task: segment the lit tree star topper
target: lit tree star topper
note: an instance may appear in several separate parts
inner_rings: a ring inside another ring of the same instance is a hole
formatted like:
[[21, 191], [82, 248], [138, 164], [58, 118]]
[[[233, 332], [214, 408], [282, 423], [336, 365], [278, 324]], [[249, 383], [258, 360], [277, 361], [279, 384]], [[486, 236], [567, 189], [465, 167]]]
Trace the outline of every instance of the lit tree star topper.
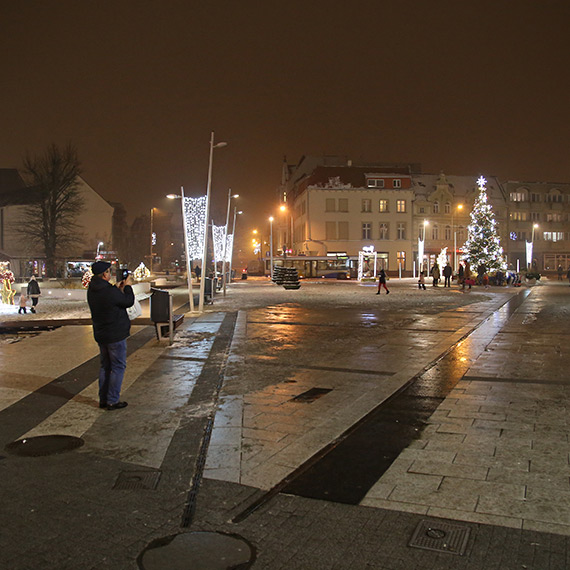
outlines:
[[493, 270], [504, 269], [506, 265], [503, 256], [503, 249], [500, 245], [498, 233], [498, 226], [491, 206], [488, 202], [486, 186], [487, 180], [481, 175], [477, 181], [479, 193], [470, 215], [471, 221], [468, 227], [468, 236], [463, 248], [464, 253], [463, 258], [467, 260], [473, 269], [476, 269], [483, 264], [487, 270]]

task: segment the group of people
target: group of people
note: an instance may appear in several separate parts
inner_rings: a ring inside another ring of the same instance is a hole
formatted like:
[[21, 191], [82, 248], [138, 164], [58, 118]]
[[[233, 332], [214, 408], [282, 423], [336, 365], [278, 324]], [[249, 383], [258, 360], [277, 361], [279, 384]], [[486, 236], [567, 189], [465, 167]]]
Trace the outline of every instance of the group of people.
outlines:
[[18, 314], [23, 314], [21, 313], [27, 314], [27, 306], [30, 299], [32, 304], [29, 310], [33, 313], [36, 313], [36, 308], [38, 304], [41, 293], [40, 287], [35, 275], [32, 275], [29, 281], [25, 293], [22, 288], [20, 296]]
[[[432, 286], [438, 287], [441, 280], [441, 274], [444, 278], [444, 287], [451, 287], [453, 271], [449, 261], [445, 266], [441, 272], [437, 262], [431, 268], [430, 273], [432, 280]], [[465, 292], [466, 285], [470, 291], [475, 282], [469, 262], [461, 262], [459, 266], [457, 278], [458, 278], [458, 283]], [[482, 268], [481, 282], [487, 289], [489, 286], [489, 280], [486, 268], [483, 266], [477, 269], [479, 274]], [[421, 290], [426, 290], [425, 282], [426, 276], [426, 271], [420, 271], [418, 282], [418, 288]]]

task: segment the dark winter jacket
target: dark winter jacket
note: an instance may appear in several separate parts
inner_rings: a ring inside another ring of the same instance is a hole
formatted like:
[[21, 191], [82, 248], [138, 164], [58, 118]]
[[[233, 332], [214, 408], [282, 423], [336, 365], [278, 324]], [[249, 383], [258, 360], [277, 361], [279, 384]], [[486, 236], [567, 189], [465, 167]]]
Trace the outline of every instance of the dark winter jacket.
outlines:
[[41, 293], [41, 291], [38, 283], [35, 279], [31, 279], [27, 286], [27, 295], [28, 297], [39, 296]]
[[130, 321], [125, 309], [134, 305], [134, 294], [131, 286], [126, 285], [123, 291], [98, 276], [94, 276], [90, 282], [87, 294], [87, 298], [92, 317], [94, 337], [98, 344], [108, 344], [121, 341], [127, 338], [130, 332]]
[[450, 277], [452, 274], [452, 269], [450, 265], [446, 265], [443, 270], [443, 273], [444, 277]]

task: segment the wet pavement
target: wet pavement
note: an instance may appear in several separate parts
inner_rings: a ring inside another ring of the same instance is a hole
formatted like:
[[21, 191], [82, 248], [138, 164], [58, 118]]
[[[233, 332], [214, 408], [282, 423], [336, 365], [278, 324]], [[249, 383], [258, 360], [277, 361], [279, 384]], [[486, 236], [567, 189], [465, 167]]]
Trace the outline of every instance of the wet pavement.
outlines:
[[130, 407], [111, 413], [97, 408], [97, 351], [88, 325], [70, 324], [0, 348], [0, 432], [3, 448], [15, 441], [58, 435], [82, 440], [73, 451], [29, 457], [1, 453], [2, 503], [1, 566], [17, 569], [219, 568], [226, 548], [234, 566], [261, 568], [435, 568], [567, 568], [570, 530], [570, 450], [568, 416], [570, 288], [554, 282], [528, 289], [493, 289], [464, 294], [454, 289], [417, 292], [411, 280], [391, 281], [390, 296], [374, 296], [375, 289], [351, 283], [303, 283], [300, 291], [286, 291], [260, 280], [234, 286], [200, 317], [188, 314], [173, 346], [156, 341], [151, 327], [134, 327], [123, 394]]

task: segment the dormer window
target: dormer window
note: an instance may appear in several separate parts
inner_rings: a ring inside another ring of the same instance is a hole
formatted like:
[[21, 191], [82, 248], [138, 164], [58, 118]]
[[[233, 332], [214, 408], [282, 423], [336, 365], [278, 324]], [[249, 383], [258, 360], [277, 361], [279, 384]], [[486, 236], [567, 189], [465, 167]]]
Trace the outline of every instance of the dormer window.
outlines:
[[368, 179], [367, 180], [367, 187], [370, 188], [384, 188], [384, 179], [370, 178]]
[[402, 183], [401, 179], [394, 179], [393, 182], [393, 188], [400, 188], [402, 187]]

